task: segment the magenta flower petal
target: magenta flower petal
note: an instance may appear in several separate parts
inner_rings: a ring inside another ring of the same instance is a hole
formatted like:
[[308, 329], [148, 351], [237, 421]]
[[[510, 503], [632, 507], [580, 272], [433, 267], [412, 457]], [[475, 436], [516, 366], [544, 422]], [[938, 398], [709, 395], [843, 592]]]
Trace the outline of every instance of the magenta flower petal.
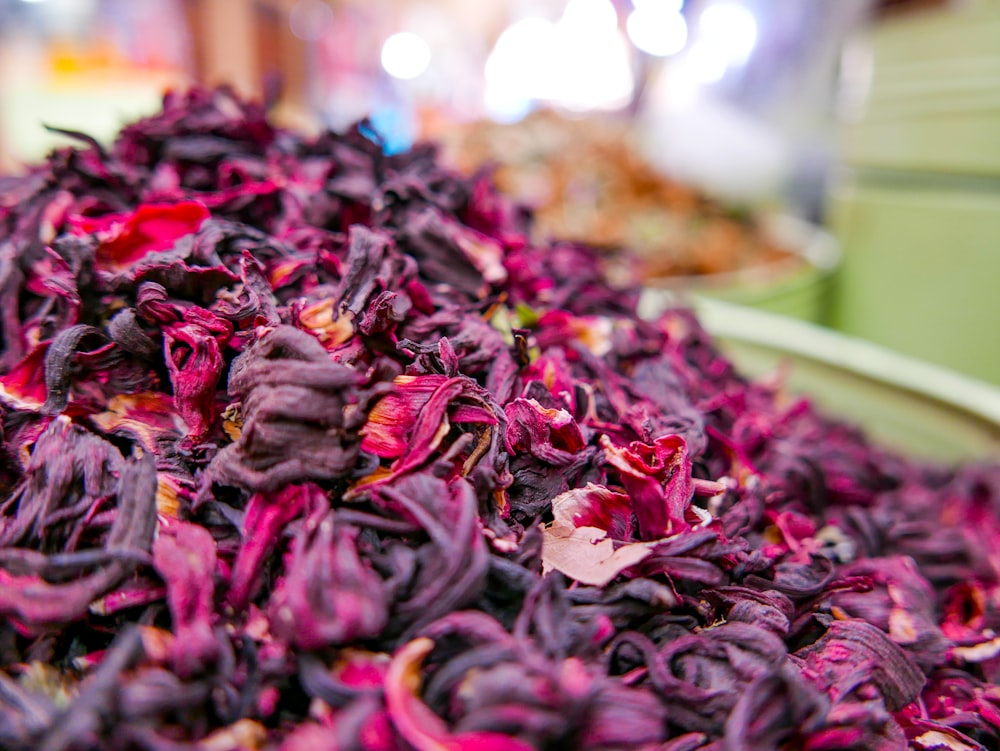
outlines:
[[219, 655], [219, 645], [214, 634], [216, 551], [216, 544], [209, 532], [200, 526], [180, 521], [172, 521], [167, 525], [162, 525], [153, 549], [154, 568], [166, 584], [168, 601], [175, 635], [172, 657], [175, 668], [179, 675], [186, 677], [209, 667]]
[[97, 262], [100, 267], [112, 271], [119, 271], [134, 265], [149, 254], [169, 250], [181, 238], [196, 232], [209, 217], [209, 211], [199, 202], [185, 201], [174, 204], [152, 204], [142, 205], [133, 213], [121, 215], [105, 215], [97, 218], [79, 217], [71, 220], [71, 226], [74, 232], [81, 234], [97, 233], [101, 240], [97, 252]]
[[677, 435], [667, 435], [656, 439], [652, 445], [634, 442], [627, 447], [616, 446], [607, 438], [602, 439], [606, 460], [617, 471], [621, 481], [632, 500], [640, 535], [644, 539], [656, 539], [688, 529], [690, 525], [686, 517], [694, 492], [690, 462], [685, 441]]

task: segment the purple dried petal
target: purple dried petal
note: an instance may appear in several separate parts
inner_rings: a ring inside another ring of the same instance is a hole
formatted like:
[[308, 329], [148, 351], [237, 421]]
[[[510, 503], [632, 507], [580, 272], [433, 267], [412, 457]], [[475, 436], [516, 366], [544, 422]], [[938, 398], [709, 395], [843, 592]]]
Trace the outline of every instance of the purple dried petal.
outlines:
[[358, 549], [358, 530], [347, 525], [338, 524], [333, 513], [311, 517], [292, 543], [284, 577], [277, 585], [269, 606], [271, 629], [276, 636], [301, 649], [312, 649], [361, 641], [378, 635], [386, 625], [388, 618], [388, 603], [383, 580], [361, 556]]
[[583, 449], [585, 442], [579, 427], [567, 410], [546, 408], [533, 399], [513, 399], [504, 407], [508, 425], [505, 440], [509, 452], [513, 454], [527, 452], [543, 461], [556, 466], [564, 466], [573, 462], [573, 455]]
[[508, 736], [497, 733], [477, 731], [455, 734], [450, 733], [442, 719], [433, 713], [417, 696], [420, 686], [420, 664], [434, 647], [434, 642], [424, 636], [406, 644], [395, 654], [386, 677], [386, 702], [392, 722], [402, 737], [419, 751], [534, 751], [533, 746]]
[[678, 436], [668, 435], [657, 438], [652, 445], [634, 442], [627, 447], [615, 446], [606, 436], [602, 440], [606, 461], [617, 471], [621, 481], [632, 500], [640, 535], [644, 539], [656, 539], [688, 529], [690, 525], [685, 516], [695, 492], [691, 475], [691, 465], [684, 440]]
[[219, 645], [214, 635], [215, 592], [214, 577], [216, 569], [216, 545], [210, 533], [200, 526], [180, 521], [172, 521], [167, 525], [163, 525], [153, 547], [153, 566], [165, 583], [175, 637], [172, 658], [175, 670], [183, 678], [204, 670], [213, 664], [219, 654]]
[[216, 388], [224, 366], [222, 351], [233, 330], [228, 322], [203, 309], [189, 308], [183, 312], [183, 321], [167, 326], [163, 331], [164, 354], [174, 393], [175, 403], [190, 432], [188, 440], [195, 442], [202, 440], [208, 433], [216, 418]]
[[[84, 510], [105, 497], [115, 498], [115, 510], [110, 528], [102, 542], [107, 552], [126, 551], [135, 555], [109, 555], [92, 571], [66, 581], [51, 584], [38, 576], [12, 575], [0, 567], [0, 612], [10, 618], [22, 632], [33, 633], [81, 618], [86, 614], [91, 603], [120, 584], [150, 550], [156, 523], [155, 508], [156, 480], [155, 465], [150, 454], [124, 461], [113, 447], [60, 419], [54, 422], [42, 436], [27, 475], [15, 495], [20, 513], [15, 524], [4, 523], [5, 546], [13, 542], [36, 545], [52, 532], [47, 522], [53, 510], [66, 501], [65, 494], [83, 494], [82, 503], [76, 503], [74, 525], [85, 524]], [[105, 473], [108, 463], [117, 469], [118, 477]], [[68, 533], [70, 547], [77, 534], [71, 529]], [[67, 535], [67, 530], [58, 530], [59, 535]]]
[[833, 622], [825, 634], [815, 643], [798, 651], [795, 655], [804, 660], [806, 665], [818, 675], [823, 686], [838, 700], [865, 685], [872, 685], [879, 693], [889, 710], [898, 711], [917, 697], [925, 679], [921, 672], [902, 648], [891, 641], [882, 630], [864, 621], [855, 619]]
[[234, 609], [241, 610], [256, 593], [261, 573], [261, 567], [266, 557], [276, 546], [282, 532], [288, 523], [310, 508], [315, 508], [324, 502], [324, 495], [320, 489], [313, 485], [296, 486], [292, 485], [276, 493], [258, 493], [251, 497], [246, 509], [242, 531], [243, 541], [233, 566], [227, 600]]
[[0, 378], [0, 400], [14, 408], [35, 411], [40, 410], [47, 399], [47, 393], [45, 377], [45, 360], [51, 342], [44, 342], [37, 345], [18, 363]]
[[359, 432], [365, 416], [362, 409], [350, 414], [349, 407], [370, 396], [359, 390], [363, 378], [352, 369], [331, 361], [322, 345], [312, 336], [288, 326], [281, 326], [267, 332], [234, 361], [230, 373], [229, 396], [242, 400], [243, 427], [237, 442], [221, 450], [208, 469], [208, 476], [216, 482], [244, 487], [254, 491], [275, 491], [292, 482], [343, 478], [352, 472], [358, 459], [361, 439]]
[[552, 513], [555, 521], [576, 527], [594, 527], [606, 531], [612, 540], [625, 541], [632, 539], [632, 506], [629, 496], [612, 491], [605, 487], [589, 483], [585, 487], [568, 491], [552, 499]]

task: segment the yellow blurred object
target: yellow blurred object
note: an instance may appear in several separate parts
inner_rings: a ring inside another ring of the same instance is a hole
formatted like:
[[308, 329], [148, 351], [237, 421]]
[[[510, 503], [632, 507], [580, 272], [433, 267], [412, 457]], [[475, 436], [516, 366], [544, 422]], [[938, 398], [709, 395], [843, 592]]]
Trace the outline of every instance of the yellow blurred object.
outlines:
[[611, 249], [626, 247], [640, 255], [642, 279], [649, 280], [677, 276], [712, 275], [783, 262], [796, 263], [796, 257], [774, 242], [756, 217], [727, 207], [689, 186], [661, 174], [630, 146], [630, 131], [626, 123], [606, 118], [569, 119], [550, 111], [540, 111], [513, 125], [480, 122], [445, 128], [434, 135], [444, 142], [444, 159], [467, 173], [484, 164], [496, 165], [495, 177], [502, 190], [535, 209], [540, 234]]
[[[157, 111], [165, 89], [190, 84], [191, 72], [186, 65], [186, 31], [181, 14], [151, 20], [148, 12], [127, 17], [111, 14], [107, 19], [80, 15], [80, 28], [40, 23], [32, 26], [2, 28], [0, 36], [0, 172], [19, 171], [23, 165], [41, 160], [51, 149], [69, 144], [69, 139], [47, 131], [45, 126], [85, 132], [102, 142], [109, 142], [123, 124]], [[159, 36], [151, 39], [147, 33], [154, 22]]]

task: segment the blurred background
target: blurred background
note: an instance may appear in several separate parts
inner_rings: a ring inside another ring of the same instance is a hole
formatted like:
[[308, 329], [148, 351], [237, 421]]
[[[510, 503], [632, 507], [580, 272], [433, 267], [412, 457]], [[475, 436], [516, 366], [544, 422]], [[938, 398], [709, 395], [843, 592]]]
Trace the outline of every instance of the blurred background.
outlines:
[[243, 93], [260, 96], [270, 81], [280, 81], [279, 116], [303, 126], [318, 124], [341, 128], [368, 114], [395, 150], [453, 124], [480, 120], [513, 123], [539, 108], [553, 107], [577, 119], [599, 112], [643, 124], [650, 154], [675, 174], [741, 201], [788, 194], [803, 211], [816, 213], [820, 200], [814, 180], [829, 162], [836, 84], [845, 40], [870, 17], [870, 0], [490, 0], [483, 2], [443, 0], [0, 0], [2, 119], [2, 154], [6, 168], [42, 156], [56, 141], [38, 123], [80, 128], [109, 139], [123, 121], [155, 109], [164, 87], [189, 83], [230, 83]]
[[826, 325], [990, 382], [1000, 383], [1000, 123], [1000, 0], [0, 0], [0, 172], [15, 172], [67, 141], [42, 125], [85, 131], [107, 142], [125, 122], [155, 111], [166, 88], [227, 83], [243, 94], [272, 100], [275, 118], [292, 128], [342, 128], [367, 115], [391, 153], [422, 139], [438, 139], [449, 162], [466, 171], [492, 164], [503, 187], [538, 210], [542, 232], [606, 247], [610, 255], [627, 246], [640, 252], [642, 281], [664, 293], [714, 296]]

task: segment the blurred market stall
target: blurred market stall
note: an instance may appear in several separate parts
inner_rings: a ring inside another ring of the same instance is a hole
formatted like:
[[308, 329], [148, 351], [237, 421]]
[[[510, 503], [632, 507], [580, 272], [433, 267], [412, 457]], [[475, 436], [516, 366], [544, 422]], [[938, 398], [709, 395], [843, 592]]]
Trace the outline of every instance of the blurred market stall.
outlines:
[[503, 0], [481, 3], [434, 0], [0, 0], [0, 97], [4, 114], [0, 129], [0, 156], [6, 165], [37, 156], [54, 143], [38, 124], [85, 127], [103, 138], [125, 119], [152, 109], [164, 87], [191, 82], [231, 84], [244, 94], [262, 95], [280, 80], [279, 114], [301, 125], [312, 121], [339, 128], [368, 114], [391, 150], [403, 148], [443, 122], [516, 121], [542, 106], [573, 114], [604, 112], [642, 125], [650, 159], [678, 177], [744, 201], [802, 196], [798, 209], [816, 214], [817, 176], [830, 160], [829, 122], [837, 57], [844, 36], [862, 20], [869, 0], [770, 2], [759, 0]]

